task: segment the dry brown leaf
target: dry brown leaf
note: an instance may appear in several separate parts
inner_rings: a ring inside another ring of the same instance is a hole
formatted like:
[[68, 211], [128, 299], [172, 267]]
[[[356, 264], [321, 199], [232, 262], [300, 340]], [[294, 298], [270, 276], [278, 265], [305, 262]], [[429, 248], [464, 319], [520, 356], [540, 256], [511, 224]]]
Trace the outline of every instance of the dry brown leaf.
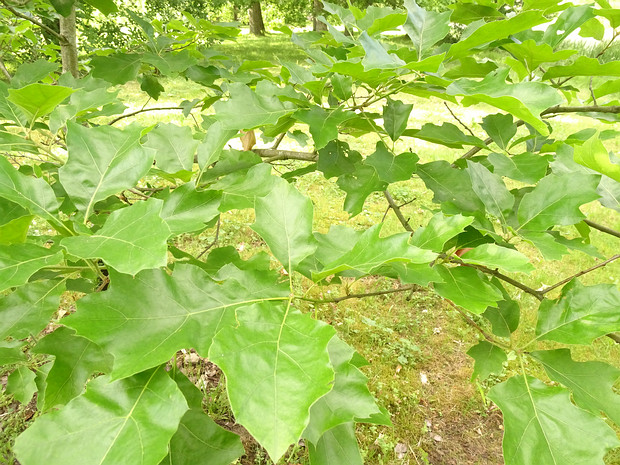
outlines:
[[244, 131], [244, 132], [241, 138], [242, 146], [244, 151], [250, 151], [256, 144], [256, 139], [255, 135], [254, 130], [250, 130], [248, 131]]

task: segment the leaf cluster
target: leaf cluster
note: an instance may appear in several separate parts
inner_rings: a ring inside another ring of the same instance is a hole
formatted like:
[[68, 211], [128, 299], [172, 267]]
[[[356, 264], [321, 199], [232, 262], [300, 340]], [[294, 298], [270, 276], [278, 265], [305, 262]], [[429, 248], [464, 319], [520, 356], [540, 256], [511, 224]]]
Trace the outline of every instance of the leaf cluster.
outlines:
[[[338, 17], [348, 34], [329, 24], [326, 34], [290, 34], [290, 40], [304, 51], [308, 62], [237, 61], [215, 50], [194, 45], [196, 30], [212, 38], [235, 38], [239, 29], [186, 16], [192, 28], [168, 26], [133, 15], [146, 40], [136, 49], [91, 57], [87, 76], [56, 75], [57, 66], [44, 61], [23, 64], [0, 90], [0, 334], [0, 364], [12, 367], [7, 389], [25, 403], [36, 390], [40, 415], [15, 442], [19, 463], [184, 464], [201, 457], [211, 463], [229, 464], [244, 453], [239, 437], [215, 423], [202, 409], [203, 395], [174, 364], [178, 350], [193, 349], [222, 369], [233, 414], [276, 463], [293, 443], [306, 440], [311, 464], [363, 463], [354, 434], [356, 422], [390, 425], [390, 416], [369, 393], [360, 358], [328, 324], [305, 312], [297, 283], [335, 284], [343, 277], [386, 276], [406, 290], [423, 286], [452, 306], [479, 332], [481, 341], [468, 352], [475, 361], [474, 378], [498, 377], [488, 396], [505, 415], [504, 458], [507, 464], [601, 463], [605, 452], [620, 444], [608, 422], [620, 422], [614, 385], [620, 371], [603, 361], [576, 361], [571, 350], [620, 331], [620, 290], [612, 284], [583, 285], [578, 278], [620, 258], [603, 256], [589, 241], [591, 227], [619, 238], [620, 233], [590, 220], [583, 205], [596, 202], [611, 215], [620, 210], [618, 160], [606, 147], [617, 131], [586, 128], [565, 138], [554, 135], [554, 115], [575, 112], [600, 121], [617, 121], [620, 107], [613, 92], [620, 80], [620, 65], [578, 57], [570, 64], [558, 48], [572, 31], [592, 31], [594, 21], [618, 30], [620, 16], [602, 0], [599, 7], [526, 1], [519, 13], [507, 15], [493, 2], [459, 5], [444, 13], [425, 10], [413, 0], [404, 1], [405, 10], [371, 6], [365, 10], [324, 2], [325, 10]], [[361, 231], [335, 224], [325, 234], [313, 230], [313, 202], [296, 187], [296, 179], [318, 171], [346, 194], [343, 210], [355, 217], [371, 194], [381, 192], [405, 231], [387, 236], [380, 223]], [[204, 95], [173, 107], [187, 118], [188, 125], [161, 123], [145, 128], [129, 118], [157, 106], [127, 112], [115, 86], [137, 81], [155, 101], [165, 90], [158, 76], [181, 76], [204, 87]], [[272, 254], [253, 253], [244, 261], [233, 248], [210, 247], [197, 257], [178, 249], [178, 237], [220, 227], [223, 212], [250, 209], [254, 214], [253, 228]], [[441, 99], [449, 106], [494, 108], [474, 129], [460, 121], [411, 127], [409, 96]], [[532, 284], [532, 249], [551, 262], [574, 250], [604, 260], [544, 289]], [[416, 177], [432, 192], [435, 208], [428, 223], [414, 229], [388, 191], [392, 185]], [[460, 158], [429, 161], [400, 146], [417, 141], [465, 151]], [[66, 292], [79, 293], [74, 313], [56, 313]], [[312, 151], [280, 150], [282, 140], [312, 141]], [[245, 135], [254, 131], [275, 142], [271, 149], [257, 149]], [[362, 153], [354, 141], [363, 134], [375, 137], [374, 153]], [[535, 325], [521, 315], [525, 295], [536, 302]], [[464, 27], [463, 37], [453, 45], [445, 41], [452, 21]], [[297, 160], [295, 168], [280, 176], [272, 164], [287, 159]], [[382, 34], [402, 27], [407, 38], [396, 45]], [[567, 84], [574, 75], [592, 78], [588, 90]], [[35, 234], [32, 221], [50, 226], [49, 235]]]

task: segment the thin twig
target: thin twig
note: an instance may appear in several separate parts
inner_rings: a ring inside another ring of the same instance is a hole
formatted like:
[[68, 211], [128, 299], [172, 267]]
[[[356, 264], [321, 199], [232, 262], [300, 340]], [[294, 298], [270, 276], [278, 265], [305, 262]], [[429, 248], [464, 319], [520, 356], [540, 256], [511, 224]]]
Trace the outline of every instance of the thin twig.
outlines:
[[616, 254], [610, 258], [590, 268], [583, 270], [560, 281], [546, 288], [539, 292], [543, 295], [569, 282], [573, 279], [579, 277], [597, 269], [601, 268], [614, 261], [620, 258], [620, 254]]
[[400, 205], [399, 204], [399, 208], [403, 208], [403, 207], [412, 203], [416, 200], [418, 199], [414, 197], [413, 199], [406, 202]]
[[130, 113], [124, 114], [114, 119], [107, 124], [112, 125], [121, 120], [144, 112], [153, 111], [158, 111], [179, 110], [183, 110], [183, 107], [174, 106], [176, 107], [157, 107], [143, 108], [139, 110]]
[[454, 119], [468, 132], [473, 136], [471, 137], [477, 137], [470, 128], [461, 121], [452, 110], [447, 103], [448, 102], [444, 102], [445, 107], [446, 107]]
[[384, 195], [387, 201], [388, 201], [389, 207], [393, 210], [401, 224], [408, 232], [413, 232], [413, 228], [410, 225], [408, 219], [405, 218], [400, 208], [396, 203], [390, 194], [388, 190], [384, 190]]
[[6, 0], [0, 0], [0, 2], [4, 5], [6, 9], [10, 11], [13, 15], [31, 22], [57, 38], [63, 45], [68, 43], [67, 39], [62, 35], [34, 18], [19, 12], [9, 5]]
[[358, 105], [355, 101], [354, 95], [352, 98], [354, 105], [349, 107], [350, 110], [354, 110], [358, 109], [362, 110], [367, 107], [394, 94], [396, 94], [409, 85], [409, 81], [405, 83], [400, 85], [385, 93], [378, 96], [373, 97], [373, 95], [369, 95], [365, 101]]
[[620, 232], [602, 225], [596, 223], [586, 219], [584, 222], [585, 223], [591, 227], [607, 234], [620, 238]]
[[443, 299], [461, 315], [467, 323], [479, 332], [486, 340], [495, 345], [502, 347], [506, 349], [511, 349], [510, 347], [503, 343], [497, 340], [479, 325], [463, 310], [455, 304], [449, 299]]
[[151, 197], [143, 193], [137, 190], [133, 189], [128, 189], [128, 191], [145, 199], [149, 199]]
[[558, 87], [561, 86], [567, 82], [575, 77], [576, 76], [570, 76], [565, 79], [557, 82], [557, 85]]
[[271, 148], [272, 150], [276, 150], [282, 141], [286, 134], [286, 132], [283, 132], [278, 136], [273, 145]]
[[616, 30], [618, 31], [614, 31], [614, 34], [609, 42], [596, 56], [597, 59], [605, 53], [609, 48], [615, 40], [620, 34], [620, 30]]
[[[539, 66], [539, 69], [542, 71], [543, 75], [547, 73], [546, 69], [541, 66]], [[555, 86], [557, 86], [557, 82], [552, 78], [549, 78], [550, 82]], [[530, 81], [532, 80], [531, 78]]]
[[[544, 299], [542, 293], [512, 278], [503, 274], [497, 270], [494, 270], [481, 265], [471, 264], [466, 263], [459, 259], [454, 257], [449, 258], [453, 263], [474, 268], [486, 274], [491, 275], [520, 289], [533, 296], [540, 301]], [[383, 192], [391, 207], [395, 212], [402, 226], [409, 232], [413, 232], [413, 230], [406, 219], [404, 217], [398, 206], [394, 201], [387, 190]], [[446, 254], [440, 254], [440, 258], [446, 258]]]
[[176, 48], [171, 48], [167, 51], [174, 52], [179, 51], [189, 47], [195, 44], [196, 42], [196, 40], [194, 39], [190, 41], [189, 41], [185, 44]]
[[214, 240], [196, 257], [197, 259], [201, 257], [211, 248], [217, 243], [219, 236], [220, 229], [221, 223], [221, 216], [218, 220], [216, 228], [216, 232]]
[[143, 105], [142, 104], [141, 110], [144, 110], [149, 102], [151, 101], [151, 97], [149, 96]]
[[467, 266], [475, 268], [484, 273], [495, 277], [516, 287], [533, 296], [538, 300], [541, 301], [543, 300], [542, 293], [518, 281], [503, 274], [497, 270], [491, 269], [481, 265], [463, 263], [463, 266]]
[[[475, 146], [459, 158], [460, 159], [469, 159], [471, 158], [483, 149], [483, 147], [477, 146]], [[493, 142], [493, 139], [489, 137], [483, 141], [486, 146], [487, 146]], [[526, 123], [523, 120], [519, 120], [515, 123], [518, 128]], [[454, 168], [456, 165], [454, 162], [451, 166]]]
[[196, 127], [199, 128], [200, 128], [200, 126], [195, 116], [191, 113], [191, 109], [189, 115], [193, 120], [194, 122]]
[[[480, 151], [482, 150], [482, 147], [477, 146], [473, 147], [469, 150], [469, 151], [462, 155], [459, 159], [470, 159]], [[486, 146], [487, 144], [487, 146], [493, 142], [493, 139], [489, 137], [483, 141]], [[452, 167], [456, 166], [453, 162]]]
[[593, 89], [593, 77], [590, 77], [589, 84], [589, 89], [591, 94], [592, 100], [594, 105], [598, 105], [596, 99]]
[[331, 299], [314, 299], [306, 297], [300, 296], [296, 296], [295, 298], [300, 300], [307, 301], [315, 303], [337, 303], [346, 300], [356, 298], [361, 298], [384, 295], [395, 293], [408, 291], [421, 289], [418, 285], [412, 284], [413, 285], [404, 286], [396, 289], [392, 289], [384, 291], [379, 291], [367, 293], [353, 294], [347, 294], [347, 295]]
[[388, 214], [391, 209], [391, 206], [388, 205], [381, 220], [381, 222], [382, 224], [385, 220]]

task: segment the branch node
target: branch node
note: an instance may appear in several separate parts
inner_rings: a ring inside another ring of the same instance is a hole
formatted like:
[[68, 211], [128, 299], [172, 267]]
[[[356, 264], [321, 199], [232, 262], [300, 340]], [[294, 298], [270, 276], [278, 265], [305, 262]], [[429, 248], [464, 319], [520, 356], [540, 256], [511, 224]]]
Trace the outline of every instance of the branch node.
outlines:
[[387, 201], [388, 201], [389, 207], [393, 210], [401, 224], [408, 232], [413, 232], [413, 228], [410, 225], [408, 219], [405, 218], [400, 208], [396, 203], [392, 197], [388, 190], [384, 190], [384, 195]]

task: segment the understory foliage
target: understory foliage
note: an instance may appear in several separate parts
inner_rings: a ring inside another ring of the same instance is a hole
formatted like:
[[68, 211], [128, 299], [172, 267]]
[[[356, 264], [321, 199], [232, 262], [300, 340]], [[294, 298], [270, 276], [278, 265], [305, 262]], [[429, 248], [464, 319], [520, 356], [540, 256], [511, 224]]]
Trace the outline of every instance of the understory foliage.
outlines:
[[[457, 3], [447, 12], [425, 11], [412, 0], [405, 0], [405, 10], [371, 6], [364, 11], [324, 2], [325, 10], [338, 17], [349, 33], [331, 26], [326, 33], [298, 35], [283, 29], [305, 53], [307, 62], [236, 61], [194, 40], [196, 27], [215, 41], [236, 37], [238, 29], [193, 18], [167, 25], [132, 18], [148, 40], [133, 52], [91, 56], [84, 77], [58, 74], [58, 64], [44, 60], [23, 64], [0, 89], [0, 364], [13, 367], [6, 388], [24, 403], [36, 392], [39, 415], [14, 443], [21, 465], [147, 464], [229, 464], [244, 453], [239, 437], [216, 424], [203, 410], [203, 395], [171, 361], [179, 350], [192, 349], [222, 369], [233, 415], [276, 462], [303, 437], [312, 465], [362, 464], [355, 436], [355, 422], [390, 425], [390, 414], [375, 402], [359, 369], [365, 361], [327, 324], [299, 310], [299, 283], [337, 283], [341, 277], [385, 276], [404, 289], [426, 287], [454, 306], [480, 333], [480, 342], [467, 351], [475, 361], [475, 377], [503, 379], [488, 394], [504, 415], [504, 460], [509, 465], [600, 464], [606, 452], [620, 445], [612, 424], [620, 425], [619, 401], [613, 387], [620, 370], [600, 361], [575, 361], [574, 349], [620, 330], [620, 292], [613, 284], [584, 285], [576, 275], [538, 290], [527, 285], [534, 252], [553, 262], [573, 249], [600, 259], [596, 269], [620, 257], [605, 257], [588, 242], [591, 227], [607, 232], [617, 242], [620, 233], [588, 219], [580, 207], [591, 202], [620, 212], [620, 162], [606, 147], [618, 134], [612, 125], [602, 132], [588, 127], [563, 139], [554, 137], [554, 115], [575, 112], [606, 123], [619, 121], [620, 61], [603, 62], [561, 47], [569, 35], [578, 33], [602, 42], [602, 54], [620, 32], [620, 13], [603, 0], [583, 6], [547, 1]], [[352, 216], [359, 215], [369, 194], [380, 191], [403, 225], [403, 233], [382, 235], [382, 223], [361, 231], [334, 224], [326, 234], [313, 231], [313, 203], [296, 188], [295, 180], [318, 171], [347, 194], [342, 208]], [[163, 90], [160, 76], [182, 76], [205, 87], [202, 97], [177, 103], [189, 125], [162, 124], [144, 128], [130, 119], [150, 106], [130, 112], [118, 97], [118, 86], [135, 80], [156, 101]], [[215, 227], [222, 212], [246, 209], [254, 211], [253, 229], [270, 249], [241, 258], [233, 247], [213, 247], [198, 258], [174, 246], [176, 237]], [[400, 100], [406, 95], [444, 100], [451, 107], [481, 104], [489, 112], [479, 123], [487, 136], [480, 137], [459, 123], [408, 125], [413, 106]], [[390, 184], [418, 177], [434, 195], [435, 211], [426, 226], [410, 226], [390, 193]], [[416, 139], [463, 151], [461, 158], [422, 162], [414, 152], [395, 153], [396, 142]], [[359, 153], [350, 138], [370, 134], [377, 138], [374, 153]], [[519, 318], [525, 295], [539, 302], [536, 320]], [[279, 176], [270, 163], [285, 159], [297, 159], [299, 168]], [[247, 141], [252, 130], [275, 143], [272, 149], [256, 149]], [[310, 144], [307, 151], [279, 150], [282, 138]], [[65, 296], [76, 299], [75, 312], [56, 312]], [[464, 30], [457, 44], [444, 41], [454, 24]], [[387, 41], [382, 33], [401, 28], [407, 40]], [[246, 151], [229, 147], [243, 135]], [[110, 8], [108, 1], [92, 0], [92, 6]]]

